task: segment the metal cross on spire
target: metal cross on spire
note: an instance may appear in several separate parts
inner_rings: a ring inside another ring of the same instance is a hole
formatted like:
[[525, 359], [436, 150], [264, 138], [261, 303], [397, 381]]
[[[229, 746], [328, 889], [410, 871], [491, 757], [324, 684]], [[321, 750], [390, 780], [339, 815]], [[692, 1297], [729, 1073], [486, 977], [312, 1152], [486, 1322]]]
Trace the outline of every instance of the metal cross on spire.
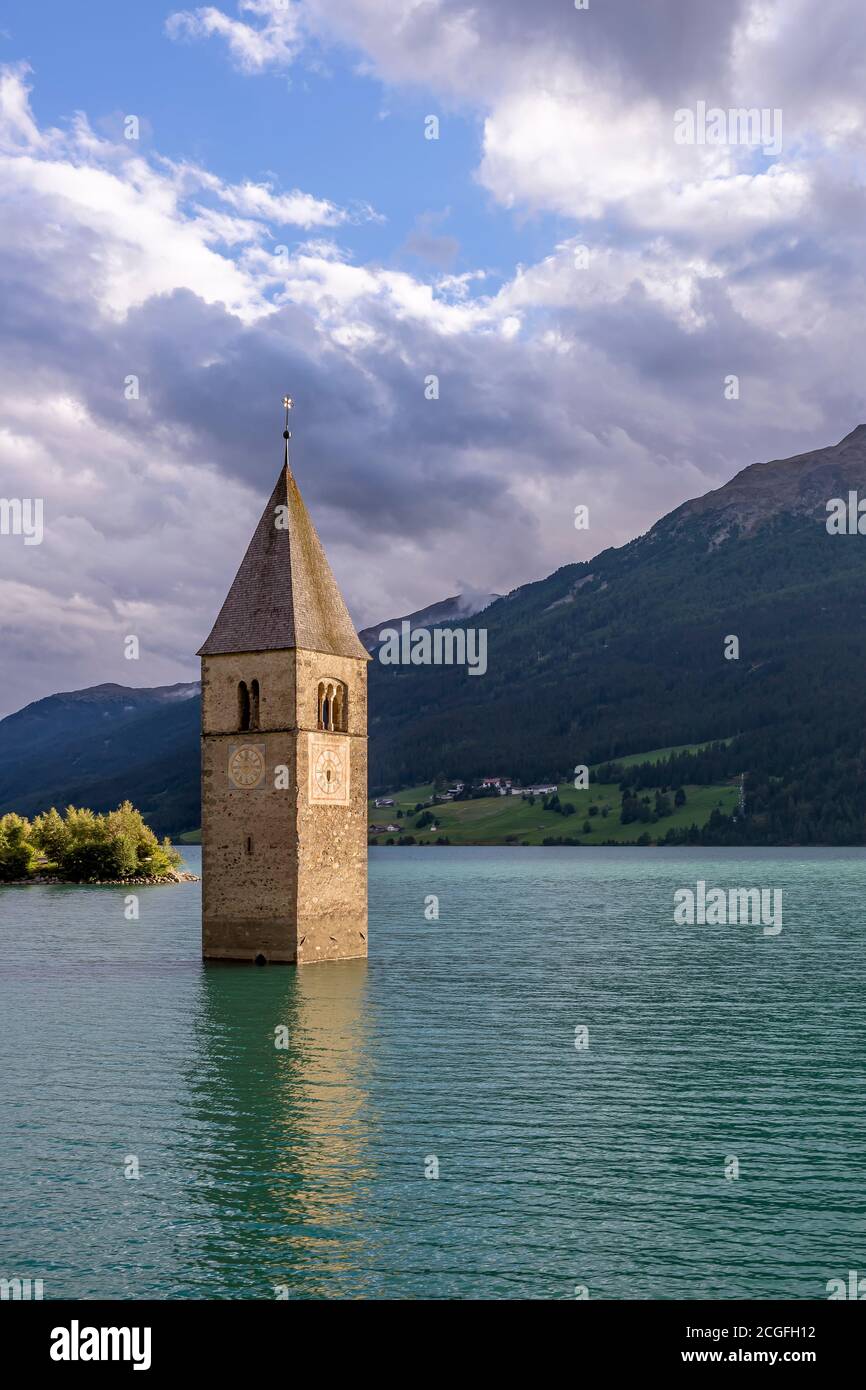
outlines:
[[291, 397], [286, 394], [283, 398], [282, 403], [286, 412], [286, 418], [284, 436], [283, 438], [287, 440], [292, 437], [288, 427], [289, 423], [289, 413], [293, 406], [293, 401]]

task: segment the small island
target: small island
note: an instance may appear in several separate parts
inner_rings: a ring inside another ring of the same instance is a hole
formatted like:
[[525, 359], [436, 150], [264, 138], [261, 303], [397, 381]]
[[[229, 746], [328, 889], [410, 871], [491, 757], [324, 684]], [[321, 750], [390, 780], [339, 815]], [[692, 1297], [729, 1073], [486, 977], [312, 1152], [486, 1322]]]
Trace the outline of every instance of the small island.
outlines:
[[116, 810], [101, 814], [85, 808], [67, 807], [63, 816], [54, 807], [31, 820], [12, 812], [0, 817], [0, 884], [59, 883], [92, 884], [148, 884], [198, 881], [196, 876], [182, 870], [182, 858], [166, 837], [161, 843], [131, 802], [125, 801]]

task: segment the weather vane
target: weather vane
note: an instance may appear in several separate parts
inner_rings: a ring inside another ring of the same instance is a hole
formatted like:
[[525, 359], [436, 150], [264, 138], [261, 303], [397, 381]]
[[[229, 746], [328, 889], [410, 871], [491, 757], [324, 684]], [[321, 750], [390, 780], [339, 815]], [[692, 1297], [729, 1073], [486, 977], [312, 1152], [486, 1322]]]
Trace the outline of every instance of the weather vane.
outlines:
[[293, 401], [291, 397], [286, 394], [283, 398], [282, 403], [286, 411], [286, 423], [283, 437], [287, 440], [291, 438], [291, 433], [288, 428], [289, 418], [289, 413], [293, 406]]

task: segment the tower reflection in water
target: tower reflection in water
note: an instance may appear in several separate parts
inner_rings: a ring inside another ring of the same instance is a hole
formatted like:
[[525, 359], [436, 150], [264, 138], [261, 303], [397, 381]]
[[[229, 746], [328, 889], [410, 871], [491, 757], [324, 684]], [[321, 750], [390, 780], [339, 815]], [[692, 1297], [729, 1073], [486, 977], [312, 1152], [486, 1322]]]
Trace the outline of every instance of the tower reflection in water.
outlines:
[[295, 968], [210, 964], [203, 967], [194, 1064], [189, 1071], [189, 1167], [192, 1201], [202, 1203], [201, 1221], [192, 1223], [199, 1249], [193, 1253], [194, 1266], [201, 1271], [201, 1285], [190, 1291], [196, 1296], [301, 1297], [351, 1297], [365, 1291], [375, 1259], [369, 1243], [377, 1222], [369, 1222], [373, 1175], [370, 1128], [367, 963], [364, 959]]

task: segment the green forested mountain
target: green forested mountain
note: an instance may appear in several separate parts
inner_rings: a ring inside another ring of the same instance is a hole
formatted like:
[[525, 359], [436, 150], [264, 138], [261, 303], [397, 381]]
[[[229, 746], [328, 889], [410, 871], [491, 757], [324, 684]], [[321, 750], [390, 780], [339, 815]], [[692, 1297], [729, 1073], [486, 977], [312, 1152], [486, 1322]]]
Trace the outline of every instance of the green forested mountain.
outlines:
[[[838, 444], [787, 460], [753, 464], [723, 487], [679, 508], [631, 543], [512, 591], [465, 624], [488, 630], [487, 673], [474, 677], [458, 666], [370, 666], [371, 791], [448, 779], [504, 774], [526, 781], [560, 781], [580, 762], [590, 765], [651, 749], [729, 739], [708, 753], [679, 755], [667, 774], [668, 784], [714, 782], [746, 773], [746, 816], [735, 822], [718, 813], [700, 835], [713, 843], [866, 843], [866, 534], [829, 534], [827, 503], [855, 492], [866, 497], [866, 424]], [[13, 809], [29, 814], [73, 800], [103, 810], [132, 798], [159, 834], [185, 831], [198, 824], [198, 696], [193, 685], [146, 691], [113, 686], [49, 697], [0, 722], [0, 812]], [[725, 660], [726, 638], [739, 640], [739, 660]], [[622, 777], [638, 788], [644, 773], [631, 766]]]
[[198, 826], [200, 819], [199, 750], [200, 703], [197, 682], [166, 687], [139, 689], [110, 684], [49, 696], [0, 721], [0, 815], [11, 810], [30, 817], [53, 806], [86, 805], [99, 812], [106, 812], [132, 798], [157, 835], [174, 834]]
[[[457, 667], [371, 666], [371, 760], [374, 788], [423, 782], [439, 774], [468, 776], [504, 773], [526, 780], [557, 779], [571, 768], [650, 748], [736, 736], [723, 753], [725, 775], [747, 772], [747, 820], [714, 825], [711, 838], [776, 842], [862, 843], [866, 837], [866, 741], [860, 716], [866, 694], [866, 535], [827, 533], [827, 502], [854, 489], [866, 496], [866, 426], [861, 426], [838, 445], [787, 460], [751, 465], [724, 487], [678, 509], [629, 545], [565, 568], [494, 603], [473, 621], [488, 629], [488, 674], [476, 677]], [[739, 639], [739, 660], [725, 660], [725, 638]]]

